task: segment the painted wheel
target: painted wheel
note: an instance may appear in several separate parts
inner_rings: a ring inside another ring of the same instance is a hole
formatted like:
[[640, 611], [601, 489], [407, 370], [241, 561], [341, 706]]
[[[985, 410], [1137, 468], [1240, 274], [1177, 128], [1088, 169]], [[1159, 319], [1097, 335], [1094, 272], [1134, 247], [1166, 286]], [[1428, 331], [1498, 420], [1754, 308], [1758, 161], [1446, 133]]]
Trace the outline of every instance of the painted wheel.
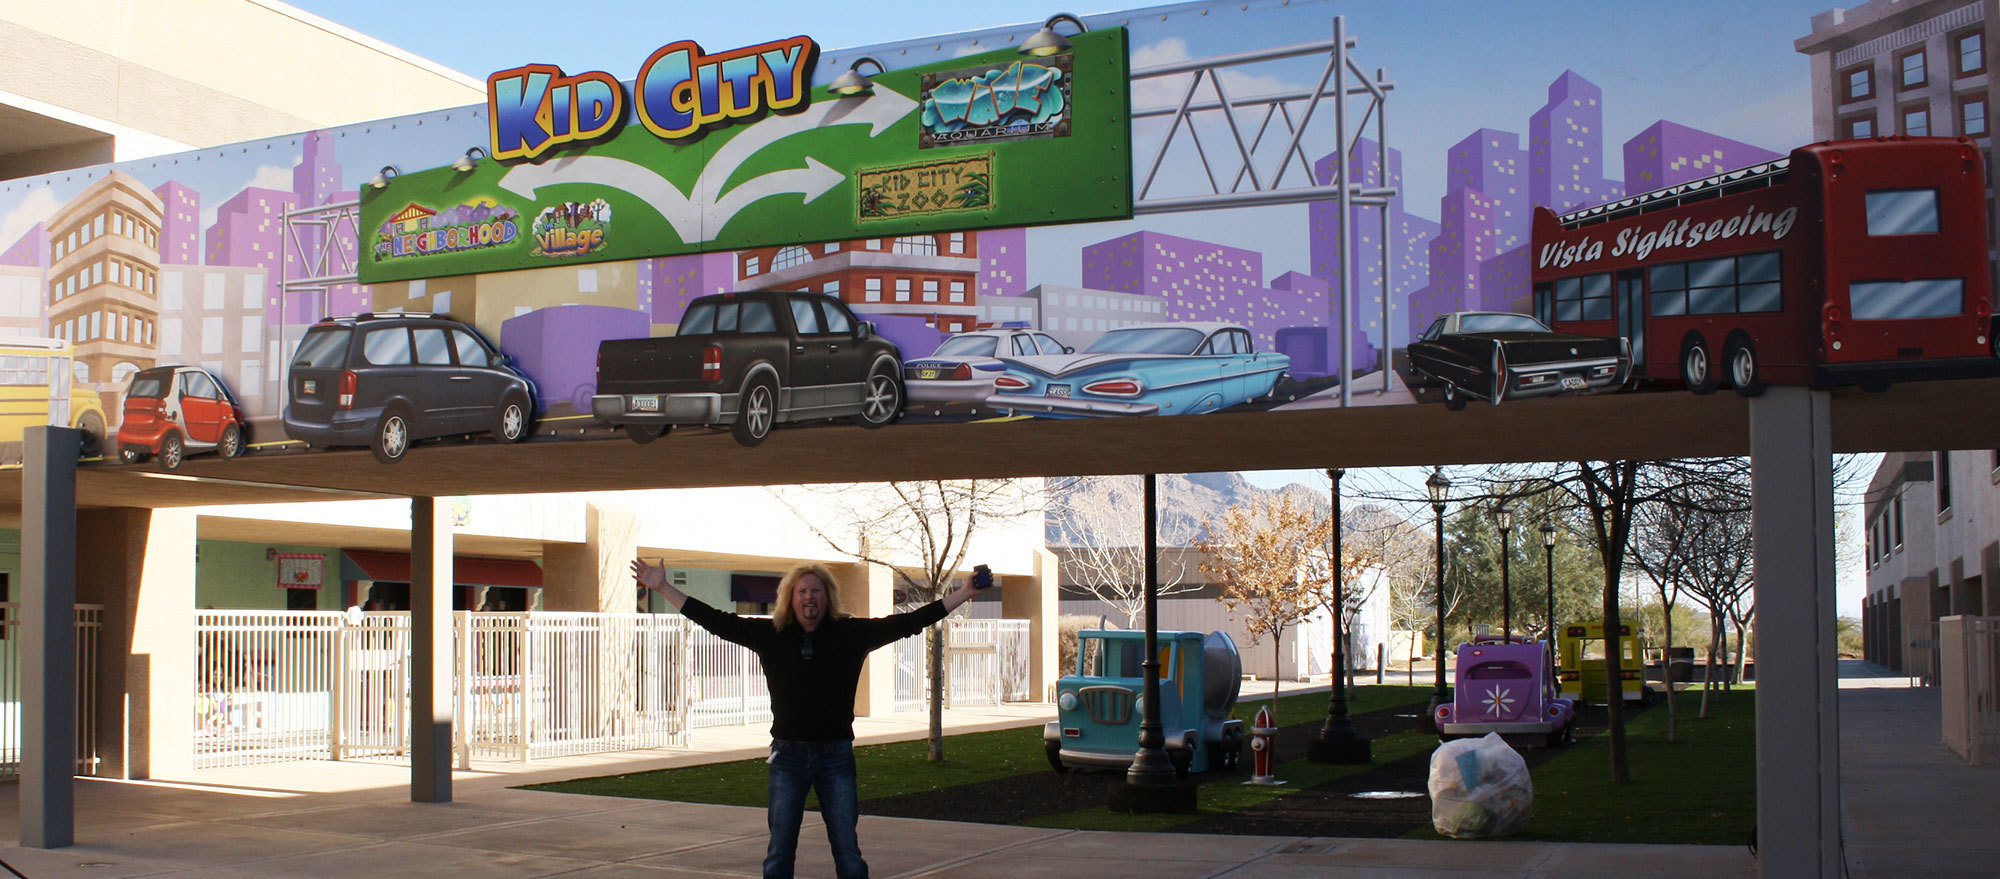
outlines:
[[864, 428], [874, 429], [893, 423], [900, 417], [903, 409], [903, 388], [894, 376], [882, 370], [876, 370], [869, 378], [865, 387], [861, 410], [853, 421]]
[[1045, 752], [1048, 760], [1053, 770], [1058, 773], [1066, 773], [1071, 770], [1063, 762], [1061, 756], [1061, 748], [1059, 744], [1054, 742], [1045, 742]]
[[648, 444], [670, 432], [671, 425], [661, 424], [640, 424], [628, 423], [621, 426], [626, 436], [636, 443], [641, 444]]
[[80, 456], [87, 458], [98, 457], [103, 453], [104, 445], [107, 434], [103, 419], [97, 412], [85, 412], [78, 421], [77, 428], [81, 431]]
[[219, 441], [217, 451], [222, 458], [233, 458], [241, 456], [245, 450], [245, 445], [243, 432], [240, 426], [232, 423], [226, 426]]
[[391, 410], [383, 415], [376, 428], [370, 447], [375, 457], [382, 463], [391, 464], [398, 462], [407, 454], [411, 438], [411, 426], [405, 411], [399, 408]]
[[517, 395], [508, 397], [502, 404], [497, 414], [492, 435], [498, 443], [515, 443], [524, 440], [530, 432], [530, 418], [525, 401]]
[[156, 459], [159, 466], [163, 469], [171, 471], [177, 469], [183, 461], [184, 447], [183, 442], [179, 434], [169, 432], [162, 440], [161, 447]]
[[753, 447], [761, 443], [768, 435], [775, 421], [776, 410], [776, 388], [769, 379], [761, 377], [753, 380], [741, 395], [737, 417], [731, 428], [732, 434], [741, 446]]
[[1738, 339], [1730, 348], [1726, 357], [1731, 385], [1738, 395], [1746, 397], [1760, 396], [1766, 388], [1759, 373], [1759, 365], [1753, 344], [1747, 339]]
[[1445, 406], [1449, 411], [1462, 411], [1466, 405], [1465, 395], [1454, 385], [1446, 382], [1442, 387], [1442, 393]]
[[1717, 385], [1716, 378], [1712, 370], [1705, 343], [1697, 337], [1688, 340], [1683, 347], [1681, 357], [1682, 379], [1690, 391], [1698, 395], [1705, 395], [1715, 392]]
[[1489, 401], [1497, 406], [1505, 396], [1508, 388], [1506, 356], [1504, 348], [1496, 341], [1492, 359], [1493, 371], [1493, 376]]

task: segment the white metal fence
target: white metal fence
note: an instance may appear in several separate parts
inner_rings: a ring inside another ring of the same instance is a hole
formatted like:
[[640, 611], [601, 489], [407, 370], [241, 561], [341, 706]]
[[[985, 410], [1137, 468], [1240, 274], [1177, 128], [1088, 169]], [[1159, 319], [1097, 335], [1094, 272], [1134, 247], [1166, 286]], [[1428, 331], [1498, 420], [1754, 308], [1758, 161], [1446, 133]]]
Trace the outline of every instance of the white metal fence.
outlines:
[[[454, 618], [455, 745], [461, 766], [473, 758], [529, 760], [559, 755], [684, 745], [690, 728], [769, 723], [770, 697], [755, 653], [705, 632], [680, 615], [456, 612]], [[408, 612], [379, 612], [352, 617], [340, 611], [197, 611], [196, 766], [206, 768], [277, 760], [405, 756], [409, 751], [410, 628]], [[966, 705], [1028, 699], [1028, 622], [1023, 620], [958, 621], [951, 625], [950, 704]], [[923, 638], [897, 642], [897, 709], [923, 707]]]
[[[76, 604], [75, 608], [76, 732], [77, 775], [96, 775], [99, 765], [97, 749], [96, 672], [102, 605]], [[0, 602], [0, 780], [11, 780], [19, 777], [22, 744], [20, 604], [16, 602]]]
[[2000, 756], [2000, 617], [1952, 616], [1940, 621], [1939, 682], [1944, 739], [1962, 758], [1974, 763], [1989, 762]]

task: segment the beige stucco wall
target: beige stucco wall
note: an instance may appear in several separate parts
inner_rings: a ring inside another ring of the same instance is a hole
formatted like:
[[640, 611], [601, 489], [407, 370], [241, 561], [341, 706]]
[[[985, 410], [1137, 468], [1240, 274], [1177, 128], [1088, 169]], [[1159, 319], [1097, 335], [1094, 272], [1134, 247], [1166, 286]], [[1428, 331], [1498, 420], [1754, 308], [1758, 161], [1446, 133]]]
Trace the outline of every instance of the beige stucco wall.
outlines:
[[[481, 102], [483, 82], [289, 6], [268, 0], [70, 0], [61, 3], [9, 2], [0, 5], [0, 103], [64, 111], [66, 121], [107, 132], [127, 128], [186, 146], [206, 146]], [[121, 146], [118, 159], [134, 158]]]

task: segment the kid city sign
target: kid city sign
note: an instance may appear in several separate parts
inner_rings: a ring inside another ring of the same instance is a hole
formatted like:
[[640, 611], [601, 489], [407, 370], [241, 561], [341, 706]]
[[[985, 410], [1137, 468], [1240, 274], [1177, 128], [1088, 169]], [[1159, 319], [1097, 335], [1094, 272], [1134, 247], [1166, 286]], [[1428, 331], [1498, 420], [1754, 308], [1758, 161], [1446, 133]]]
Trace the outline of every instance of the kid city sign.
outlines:
[[[656, 136], [669, 141], [692, 137], [711, 127], [753, 119], [767, 112], [794, 112], [810, 103], [809, 81], [820, 48], [810, 37], [798, 36], [709, 55], [695, 41], [676, 41], [655, 51], [640, 68], [630, 99], [641, 123]], [[488, 79], [489, 155], [501, 161], [534, 159], [555, 146], [595, 141], [613, 133], [627, 116], [624, 85], [608, 73], [595, 71], [569, 76], [552, 65], [530, 64], [492, 74]]]
[[629, 84], [599, 70], [572, 75], [553, 65], [527, 64], [488, 76], [487, 160], [415, 171], [360, 190], [360, 227], [372, 235], [358, 271], [364, 284], [553, 266], [949, 231], [1130, 218], [1132, 206], [1127, 36], [1122, 27], [1077, 34], [1068, 52], [1030, 59], [1009, 47], [874, 75], [872, 89], [838, 95], [812, 83], [820, 48], [804, 35], [711, 54], [692, 41], [673, 42], [652, 53]]

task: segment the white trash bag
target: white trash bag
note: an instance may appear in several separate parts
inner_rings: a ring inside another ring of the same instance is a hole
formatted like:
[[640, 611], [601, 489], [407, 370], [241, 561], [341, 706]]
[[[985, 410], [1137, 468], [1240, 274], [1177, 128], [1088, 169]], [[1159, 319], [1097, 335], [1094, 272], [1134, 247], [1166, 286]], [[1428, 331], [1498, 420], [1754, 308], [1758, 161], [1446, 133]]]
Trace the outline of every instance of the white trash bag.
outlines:
[[1524, 827], [1532, 816], [1532, 791], [1530, 775], [1523, 758], [1495, 732], [1480, 738], [1452, 740], [1438, 747], [1432, 756], [1428, 786], [1432, 801], [1433, 821], [1436, 832], [1448, 837], [1465, 839], [1498, 837], [1512, 834]]

